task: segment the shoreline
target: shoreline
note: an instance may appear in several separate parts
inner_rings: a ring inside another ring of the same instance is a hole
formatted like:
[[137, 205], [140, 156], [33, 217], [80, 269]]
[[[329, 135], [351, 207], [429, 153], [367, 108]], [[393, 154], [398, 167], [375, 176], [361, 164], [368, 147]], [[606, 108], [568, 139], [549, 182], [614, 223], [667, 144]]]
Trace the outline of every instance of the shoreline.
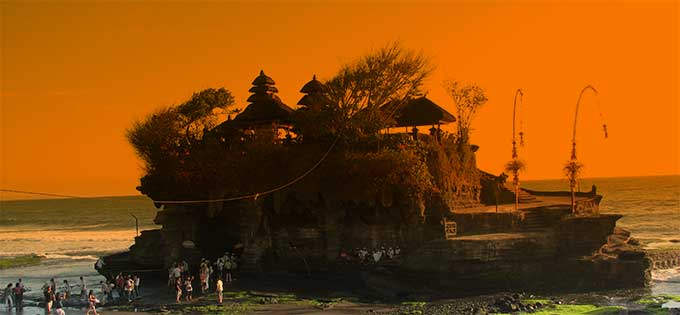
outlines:
[[52, 229], [51, 227], [29, 227], [25, 228], [13, 226], [9, 228], [0, 227], [0, 244], [3, 248], [0, 258], [6, 258], [26, 255], [53, 256], [89, 256], [109, 254], [124, 251], [134, 244], [135, 234], [135, 229], [95, 230], [80, 230], [73, 228]]
[[[296, 314], [382, 314], [386, 315], [429, 314], [433, 315], [446, 314], [529, 314], [552, 314], [596, 312], [600, 314], [617, 314], [628, 311], [635, 311], [635, 314], [659, 314], [663, 309], [680, 305], [680, 296], [665, 295], [653, 296], [637, 290], [626, 290], [548, 295], [536, 295], [508, 292], [467, 297], [429, 299], [422, 297], [409, 300], [387, 301], [364, 301], [352, 296], [338, 297], [298, 295], [293, 293], [254, 291], [241, 291], [236, 283], [231, 289], [225, 292], [224, 304], [218, 304], [215, 293], [197, 297], [191, 302], [174, 303], [173, 293], [156, 286], [158, 291], [149, 294], [163, 296], [150, 303], [143, 302], [147, 298], [144, 294], [137, 300], [127, 305], [98, 306], [99, 314], [213, 314], [220, 315], [263, 314], [273, 315]], [[66, 313], [70, 314], [85, 311], [85, 307], [66, 307]], [[24, 308], [24, 313], [28, 314], [35, 310], [44, 310], [38, 306]]]
[[[141, 297], [131, 304], [98, 306], [101, 314], [155, 314], [167, 312], [171, 314], [222, 314], [227, 315], [250, 314], [267, 314], [272, 315], [295, 314], [365, 314], [379, 313], [386, 315], [425, 314], [450, 314], [456, 310], [462, 310], [465, 315], [471, 309], [487, 310], [509, 296], [520, 294], [511, 292], [473, 295], [458, 297], [452, 296], [447, 292], [431, 292], [403, 297], [393, 300], [385, 300], [362, 291], [338, 287], [338, 283], [315, 280], [303, 281], [292, 281], [292, 279], [275, 279], [269, 276], [236, 275], [237, 281], [225, 287], [225, 306], [218, 306], [215, 293], [211, 293], [206, 297], [198, 296], [193, 303], [184, 302], [177, 304], [174, 300], [174, 292], [166, 286], [161, 274], [142, 278]], [[520, 300], [513, 299], [514, 303], [535, 306], [535, 300], [547, 300], [559, 302], [553, 310], [584, 309], [620, 310], [620, 306], [630, 310], [644, 310], [647, 306], [634, 303], [635, 301], [652, 296], [661, 296], [652, 288], [567, 293], [533, 292], [524, 294]], [[79, 262], [86, 268], [90, 268], [89, 285], [101, 300], [101, 294], [96, 284], [101, 276], [95, 274], [90, 262]], [[673, 298], [680, 301], [680, 268], [675, 268], [673, 278], [667, 283], [678, 289]], [[33, 310], [44, 312], [40, 306], [32, 306], [24, 310], [24, 314], [34, 314]], [[66, 313], [73, 314], [84, 312], [84, 308], [68, 307]], [[41, 302], [34, 289], [29, 300]], [[69, 278], [64, 275], [54, 274], [58, 280]], [[4, 310], [0, 304], [0, 314]], [[534, 301], [530, 303], [524, 300]]]
[[[83, 226], [73, 226], [53, 225], [38, 225], [24, 224], [22, 225], [0, 225], [0, 235], [6, 233], [16, 233], [42, 231], [48, 232], [74, 232], [72, 233], [85, 232], [129, 232], [135, 235], [135, 226], [126, 228], [104, 224], [100, 224]], [[139, 227], [140, 231], [159, 228], [161, 227], [157, 225], [144, 225]]]

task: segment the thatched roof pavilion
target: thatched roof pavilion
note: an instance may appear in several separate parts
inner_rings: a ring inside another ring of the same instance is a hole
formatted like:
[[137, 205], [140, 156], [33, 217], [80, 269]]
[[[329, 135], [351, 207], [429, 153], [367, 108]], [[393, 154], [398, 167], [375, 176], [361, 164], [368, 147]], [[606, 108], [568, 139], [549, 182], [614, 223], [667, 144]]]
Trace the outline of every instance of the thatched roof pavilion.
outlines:
[[412, 99], [401, 106], [392, 104], [387, 104], [380, 109], [387, 114], [393, 116], [396, 122], [396, 127], [404, 127], [447, 124], [456, 121], [456, 119], [453, 115], [424, 96], [418, 98]]

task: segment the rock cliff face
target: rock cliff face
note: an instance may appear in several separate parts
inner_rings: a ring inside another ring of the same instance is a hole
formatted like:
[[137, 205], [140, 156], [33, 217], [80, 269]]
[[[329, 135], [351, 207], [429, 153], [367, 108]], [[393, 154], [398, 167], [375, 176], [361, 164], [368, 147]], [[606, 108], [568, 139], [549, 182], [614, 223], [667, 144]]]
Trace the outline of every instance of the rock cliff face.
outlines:
[[[251, 270], [260, 270], [270, 265], [298, 267], [302, 256], [316, 267], [335, 263], [340, 252], [362, 247], [372, 248], [401, 246], [405, 248], [414, 247], [425, 239], [441, 238], [441, 228], [438, 222], [429, 222], [428, 218], [414, 217], [407, 221], [402, 221], [404, 205], [393, 203], [388, 207], [378, 203], [371, 205], [350, 201], [341, 202], [330, 200], [321, 196], [304, 198], [295, 192], [276, 193], [269, 197], [210, 207], [190, 207], [179, 205], [167, 205], [158, 213], [155, 222], [163, 226], [160, 232], [164, 250], [161, 261], [166, 266], [180, 259], [198, 260], [202, 257], [215, 258], [238, 245], [244, 249], [241, 258], [243, 268]], [[186, 248], [182, 245], [186, 240], [196, 244], [195, 248]], [[429, 229], [430, 224], [440, 228]], [[407, 205], [415, 208], [419, 205]]]
[[[183, 258], [195, 265], [204, 257], [212, 260], [228, 250], [240, 253], [241, 272], [334, 272], [340, 270], [358, 275], [364, 285], [383, 295], [397, 295], [409, 290], [440, 289], [483, 292], [524, 289], [595, 289], [643, 286], [649, 282], [651, 261], [626, 231], [616, 227], [619, 215], [592, 214], [587, 216], [573, 216], [569, 206], [541, 206], [524, 208], [515, 212], [500, 212], [453, 211], [433, 201], [425, 203], [424, 217], [417, 216], [404, 219], [405, 208], [420, 206], [416, 204], [400, 204], [397, 197], [390, 204], [332, 200], [321, 195], [306, 196], [294, 191], [284, 191], [256, 200], [188, 206], [184, 205], [165, 205], [156, 218], [156, 223], [163, 226], [161, 230], [145, 231], [126, 255], [110, 257], [110, 262], [127, 260], [138, 268], [155, 268], [166, 267]], [[443, 218], [457, 223], [458, 236], [445, 240]], [[371, 253], [382, 249], [399, 248], [401, 253], [388, 256], [385, 250], [377, 263]], [[357, 258], [357, 248], [369, 250], [368, 259]]]
[[468, 289], [486, 291], [526, 289], [551, 289], [572, 290], [637, 287], [646, 285], [649, 280], [650, 261], [639, 247], [628, 249], [616, 255], [592, 255], [600, 252], [600, 248], [607, 243], [607, 238], [614, 230], [616, 221], [621, 216], [613, 215], [601, 215], [596, 217], [566, 217], [561, 219], [552, 226], [545, 225], [546, 229], [515, 233], [498, 233], [464, 236], [449, 240], [438, 240], [429, 242], [407, 257], [400, 267], [411, 282], [419, 278], [430, 287]]

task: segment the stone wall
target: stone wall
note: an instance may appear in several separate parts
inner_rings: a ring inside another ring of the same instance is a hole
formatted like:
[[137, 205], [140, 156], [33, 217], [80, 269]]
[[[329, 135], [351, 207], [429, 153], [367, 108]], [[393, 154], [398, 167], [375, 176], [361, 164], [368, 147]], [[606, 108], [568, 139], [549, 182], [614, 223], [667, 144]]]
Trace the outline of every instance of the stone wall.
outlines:
[[458, 235], [470, 235], [491, 233], [508, 232], [520, 230], [522, 219], [522, 212], [504, 212], [502, 213], [453, 213], [448, 216], [450, 221], [455, 221], [457, 224]]
[[591, 217], [574, 217], [567, 215], [552, 227], [540, 231], [485, 234], [458, 237], [454, 239], [430, 241], [405, 257], [400, 267], [401, 273], [398, 277], [428, 289], [470, 290], [483, 292], [503, 290], [532, 289], [549, 289], [572, 290], [639, 287], [649, 283], [651, 261], [639, 247], [631, 246], [620, 254], [599, 255], [600, 248], [607, 244], [616, 222], [620, 216], [614, 215]]

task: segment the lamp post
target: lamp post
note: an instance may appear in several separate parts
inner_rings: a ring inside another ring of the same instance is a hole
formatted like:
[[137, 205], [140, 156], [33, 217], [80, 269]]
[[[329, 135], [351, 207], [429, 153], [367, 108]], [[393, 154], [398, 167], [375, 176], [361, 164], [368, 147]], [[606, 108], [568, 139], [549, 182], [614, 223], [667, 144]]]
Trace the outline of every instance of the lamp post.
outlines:
[[131, 213], [128, 214], [130, 215], [134, 218], [135, 222], [136, 232], [136, 236], [139, 236], [138, 217]]
[[[570, 159], [565, 167], [565, 171], [570, 183], [571, 205], [572, 213], [575, 213], [575, 189], [579, 173], [582, 166], [578, 161], [576, 151], [576, 134], [578, 118], [578, 114], [582, 97], [586, 90], [590, 90], [594, 92], [595, 96], [599, 96], [599, 92], [591, 85], [586, 85], [581, 91], [577, 100], [573, 126], [572, 143], [571, 154]], [[608, 138], [608, 133], [606, 124], [602, 122], [605, 139]], [[600, 116], [602, 120], [602, 114], [600, 111]]]

